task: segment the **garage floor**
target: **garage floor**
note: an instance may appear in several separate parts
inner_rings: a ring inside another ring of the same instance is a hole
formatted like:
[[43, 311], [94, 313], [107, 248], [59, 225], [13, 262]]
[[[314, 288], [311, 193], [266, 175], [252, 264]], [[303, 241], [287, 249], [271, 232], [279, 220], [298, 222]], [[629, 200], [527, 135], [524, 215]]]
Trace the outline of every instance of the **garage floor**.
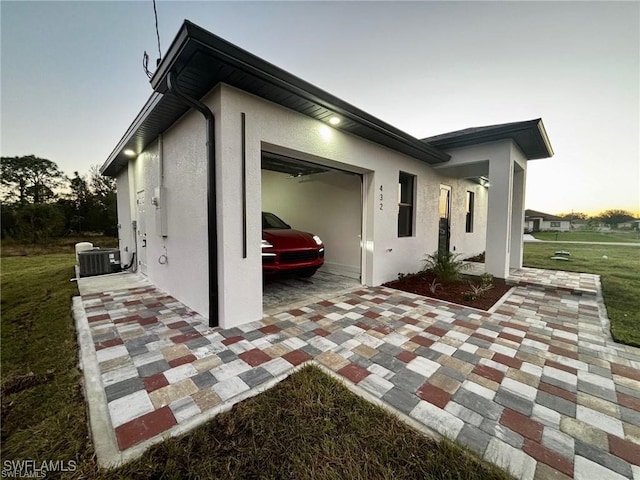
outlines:
[[263, 304], [264, 314], [268, 315], [334, 297], [339, 294], [347, 292], [361, 287], [360, 281], [355, 279], [325, 272], [320, 269], [314, 276], [307, 278], [296, 276], [265, 277], [263, 288]]

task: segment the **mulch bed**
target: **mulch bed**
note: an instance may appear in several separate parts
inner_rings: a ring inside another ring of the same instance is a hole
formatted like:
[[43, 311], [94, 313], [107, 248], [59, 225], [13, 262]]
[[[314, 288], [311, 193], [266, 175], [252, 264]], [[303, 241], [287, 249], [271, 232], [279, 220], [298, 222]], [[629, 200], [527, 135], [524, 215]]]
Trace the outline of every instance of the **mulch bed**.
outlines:
[[[470, 284], [480, 285], [480, 277], [464, 275], [460, 280], [451, 282], [443, 283], [439, 281], [430, 273], [422, 272], [417, 274], [404, 277], [403, 279], [385, 283], [384, 286], [404, 291], [463, 305], [483, 310], [489, 310], [512, 287], [499, 279], [494, 279], [494, 286], [481, 296], [473, 300], [468, 300], [464, 298], [465, 293], [471, 290]], [[434, 280], [442, 285], [433, 293], [431, 292], [430, 287]]]

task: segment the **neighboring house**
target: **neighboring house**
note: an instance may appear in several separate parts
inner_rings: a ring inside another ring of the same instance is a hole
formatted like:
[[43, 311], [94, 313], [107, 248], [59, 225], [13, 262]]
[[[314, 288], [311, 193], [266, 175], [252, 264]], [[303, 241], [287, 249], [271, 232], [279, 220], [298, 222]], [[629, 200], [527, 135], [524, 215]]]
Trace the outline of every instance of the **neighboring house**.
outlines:
[[553, 153], [541, 119], [471, 129], [419, 140], [189, 22], [185, 21], [151, 80], [153, 93], [100, 170], [103, 174], [117, 178], [120, 249], [125, 263], [135, 259], [139, 273], [210, 320], [208, 324], [227, 328], [262, 319], [261, 210], [272, 211], [294, 227], [320, 235], [326, 247], [325, 270], [357, 278], [371, 287], [396, 278], [399, 272], [417, 272], [426, 254], [442, 249], [470, 256], [486, 251], [486, 271], [501, 279], [507, 277], [511, 268], [521, 268], [525, 180], [528, 160], [551, 157]]
[[618, 223], [617, 226], [618, 229], [627, 230], [640, 230], [640, 219], [634, 219], [636, 220], [632, 220], [624, 222]]
[[571, 228], [571, 220], [542, 212], [527, 209], [525, 212], [525, 230], [529, 232], [548, 231], [569, 231]]

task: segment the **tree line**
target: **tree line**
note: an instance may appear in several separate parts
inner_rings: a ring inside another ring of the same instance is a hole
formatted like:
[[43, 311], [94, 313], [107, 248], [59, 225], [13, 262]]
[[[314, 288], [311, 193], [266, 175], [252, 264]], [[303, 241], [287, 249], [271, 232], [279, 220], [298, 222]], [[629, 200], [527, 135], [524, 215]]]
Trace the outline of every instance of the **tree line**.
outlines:
[[632, 212], [620, 209], [609, 209], [594, 215], [588, 215], [580, 212], [562, 213], [557, 216], [567, 220], [575, 221], [576, 220], [586, 221], [588, 226], [597, 227], [601, 224], [603, 224], [615, 229], [622, 223], [631, 221], [636, 219]]
[[3, 239], [8, 238], [35, 243], [44, 242], [51, 238], [92, 232], [115, 237], [117, 233], [116, 188], [115, 180], [101, 175], [97, 166], [92, 166], [87, 174], [82, 175], [76, 170], [71, 178], [65, 175], [54, 161], [30, 155], [0, 158], [0, 181], [1, 215], [2, 219], [1, 234]]

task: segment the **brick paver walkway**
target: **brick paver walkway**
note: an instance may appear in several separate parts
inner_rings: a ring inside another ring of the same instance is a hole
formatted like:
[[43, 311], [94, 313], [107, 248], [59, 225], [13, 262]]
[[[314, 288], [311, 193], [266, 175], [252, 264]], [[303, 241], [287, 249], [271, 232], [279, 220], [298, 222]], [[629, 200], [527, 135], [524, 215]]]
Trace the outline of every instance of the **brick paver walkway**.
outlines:
[[[228, 330], [210, 330], [202, 318], [171, 297], [150, 286], [82, 296], [89, 323], [118, 449], [123, 451], [181, 425], [264, 384], [311, 358], [384, 402], [439, 433], [457, 441], [523, 479], [640, 479], [640, 349], [613, 343], [602, 330], [598, 277], [527, 269], [512, 278], [518, 284], [495, 312], [489, 313], [381, 287], [368, 288]], [[533, 287], [537, 278], [544, 288]]]

